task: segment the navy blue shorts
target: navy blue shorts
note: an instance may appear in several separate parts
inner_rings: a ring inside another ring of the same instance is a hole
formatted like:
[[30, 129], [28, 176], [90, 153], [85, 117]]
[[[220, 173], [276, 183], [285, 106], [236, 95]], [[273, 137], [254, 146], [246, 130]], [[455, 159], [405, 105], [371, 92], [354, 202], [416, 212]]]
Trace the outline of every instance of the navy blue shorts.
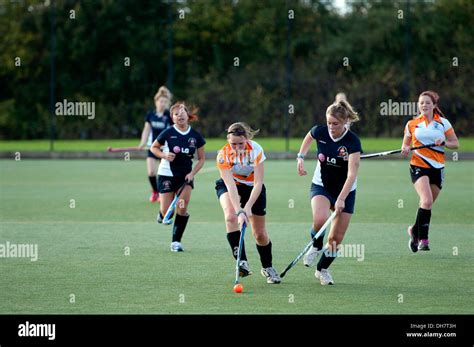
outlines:
[[[262, 216], [266, 215], [266, 190], [265, 185], [262, 185], [262, 190], [259, 196], [255, 202], [251, 210], [253, 215]], [[248, 201], [250, 197], [253, 187], [242, 184], [237, 184], [236, 187], [241, 200], [240, 201], [242, 209]], [[218, 199], [223, 194], [228, 192], [227, 188], [222, 178], [216, 181], [215, 189]]]
[[152, 150], [148, 150], [147, 152], [147, 156], [148, 158], [152, 158], [157, 160], [161, 159], [157, 157], [150, 151]]
[[[312, 183], [311, 186], [310, 192], [310, 196], [311, 200], [314, 196], [318, 195], [322, 195], [326, 197], [327, 197], [330, 202], [331, 206], [331, 208], [334, 208], [335, 203], [337, 199], [337, 195], [336, 197], [332, 195], [327, 191], [325, 187]], [[356, 190], [352, 190], [348, 195], [345, 200], [345, 207], [342, 211], [350, 214], [353, 214], [355, 205]]]
[[[183, 185], [185, 181], [185, 177], [181, 177], [161, 176], [162, 175], [158, 176], [158, 187], [159, 193], [164, 193], [177, 192], [182, 185]], [[194, 181], [191, 181], [190, 184], [191, 188], [194, 189]]]

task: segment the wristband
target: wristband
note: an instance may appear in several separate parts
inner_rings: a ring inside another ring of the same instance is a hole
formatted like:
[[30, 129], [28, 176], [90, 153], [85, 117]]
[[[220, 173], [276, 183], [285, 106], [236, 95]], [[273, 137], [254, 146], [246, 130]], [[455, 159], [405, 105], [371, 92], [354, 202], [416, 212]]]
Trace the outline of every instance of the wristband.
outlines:
[[301, 159], [304, 160], [305, 156], [304, 154], [300, 153], [297, 154], [297, 159]]
[[242, 213], [246, 215], [245, 210], [241, 209], [236, 213], [237, 218], [241, 213], [242, 215]]

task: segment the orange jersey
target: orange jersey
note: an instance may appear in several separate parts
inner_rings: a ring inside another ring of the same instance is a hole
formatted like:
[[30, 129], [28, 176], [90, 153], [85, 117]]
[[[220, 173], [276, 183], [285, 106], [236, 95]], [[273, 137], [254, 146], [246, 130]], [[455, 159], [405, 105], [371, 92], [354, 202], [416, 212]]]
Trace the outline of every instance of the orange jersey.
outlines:
[[217, 158], [217, 166], [219, 170], [231, 170], [233, 177], [237, 184], [244, 184], [249, 186], [253, 186], [254, 180], [254, 168], [266, 159], [262, 147], [257, 143], [253, 141], [249, 141], [246, 145], [245, 150], [237, 152], [231, 148], [230, 144], [226, 144], [218, 153]]
[[[432, 121], [429, 125], [425, 116], [421, 115], [407, 122], [405, 129], [405, 135], [411, 138], [411, 147], [426, 145], [433, 143], [438, 139], [445, 140], [448, 135], [454, 133], [454, 129], [448, 120], [435, 113]], [[444, 168], [445, 158], [444, 146], [438, 146], [436, 147], [426, 148], [414, 150], [410, 164], [416, 166], [426, 168]]]

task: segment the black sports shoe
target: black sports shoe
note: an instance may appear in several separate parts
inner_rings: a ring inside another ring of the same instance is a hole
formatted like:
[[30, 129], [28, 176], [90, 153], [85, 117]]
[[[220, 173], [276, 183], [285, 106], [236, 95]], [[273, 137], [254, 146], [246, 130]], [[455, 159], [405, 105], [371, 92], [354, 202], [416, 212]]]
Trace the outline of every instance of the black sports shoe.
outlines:
[[169, 219], [167, 223], [163, 223], [164, 217], [161, 216], [161, 214], [158, 214], [157, 217], [157, 222], [160, 224], [169, 225], [173, 223], [173, 219], [171, 218]]
[[418, 251], [418, 240], [417, 238], [413, 236], [413, 230], [412, 232], [413, 226], [409, 226], [407, 231], [410, 237], [409, 241], [408, 246], [411, 251], [415, 253]]

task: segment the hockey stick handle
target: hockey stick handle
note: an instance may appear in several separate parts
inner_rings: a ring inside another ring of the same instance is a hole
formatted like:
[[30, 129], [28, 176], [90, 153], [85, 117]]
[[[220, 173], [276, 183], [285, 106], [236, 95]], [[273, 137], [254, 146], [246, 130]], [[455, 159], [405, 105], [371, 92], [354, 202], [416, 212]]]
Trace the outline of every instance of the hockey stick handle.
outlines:
[[234, 284], [236, 284], [240, 283], [240, 263], [244, 241], [246, 227], [246, 223], [244, 222], [242, 226], [241, 232], [239, 240], [239, 245], [238, 252], [236, 260], [235, 273], [235, 279]]
[[[376, 153], [366, 155], [362, 155], [361, 158], [362, 159], [372, 158], [377, 157], [385, 156], [393, 154], [401, 153], [403, 151], [400, 149], [396, 150], [389, 151]], [[410, 148], [410, 151], [416, 150], [418, 149], [429, 148], [437, 146], [436, 144], [432, 143], [433, 144], [429, 144], [415, 147]], [[441, 145], [441, 146], [444, 145], [444, 141]]]

